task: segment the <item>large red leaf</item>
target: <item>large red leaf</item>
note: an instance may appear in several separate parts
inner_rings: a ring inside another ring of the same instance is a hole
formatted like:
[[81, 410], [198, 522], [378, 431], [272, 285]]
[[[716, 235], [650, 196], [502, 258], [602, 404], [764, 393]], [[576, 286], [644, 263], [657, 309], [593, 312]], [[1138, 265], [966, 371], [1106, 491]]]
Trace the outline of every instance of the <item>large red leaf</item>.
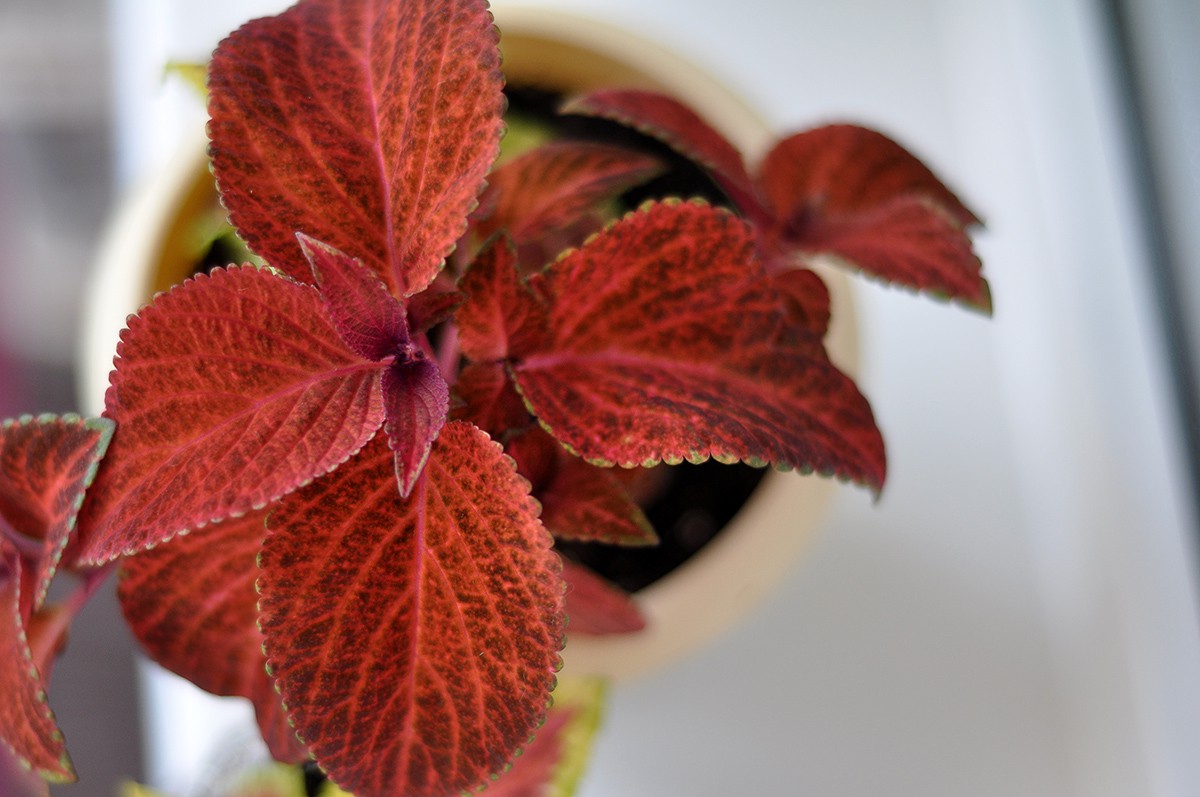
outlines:
[[518, 387], [543, 425], [574, 452], [597, 464], [635, 465], [712, 458], [815, 470], [881, 488], [885, 472], [883, 444], [868, 404], [853, 383], [807, 341], [785, 334], [781, 304], [754, 257], [754, 244], [748, 227], [728, 213], [697, 204], [659, 204], [632, 215], [539, 275], [539, 290], [550, 299], [551, 345], [543, 352], [525, 357], [512, 365]]
[[604, 89], [573, 99], [564, 105], [563, 112], [601, 117], [622, 123], [663, 142], [684, 156], [709, 169], [736, 205], [752, 217], [758, 205], [753, 182], [746, 169], [742, 155], [726, 138], [690, 108], [670, 96], [642, 90]]
[[269, 662], [297, 728], [322, 767], [341, 785], [362, 797], [447, 795], [477, 786], [504, 766], [542, 720], [562, 639], [562, 583], [549, 536], [536, 518], [536, 507], [510, 461], [486, 435], [468, 424], [453, 422], [443, 429], [411, 498], [402, 500], [395, 489], [390, 451], [380, 437], [334, 473], [285, 498], [268, 520], [269, 532], [261, 555], [260, 604]]
[[114, 441], [81, 516], [82, 560], [99, 563], [164, 541], [177, 533], [258, 508], [335, 467], [362, 446], [382, 423], [381, 365], [361, 358], [341, 342], [316, 290], [265, 271], [242, 267], [199, 277], [161, 296], [130, 321], [122, 336], [105, 412], [118, 423]]
[[503, 97], [496, 31], [484, 0], [370, 0], [351, 4], [334, 0], [304, 0], [283, 14], [250, 22], [220, 44], [209, 69], [211, 154], [218, 184], [232, 221], [254, 250], [272, 265], [303, 281], [311, 277], [293, 237], [298, 230], [365, 261], [397, 296], [416, 293], [430, 283], [459, 238], [499, 146]]
[[0, 694], [5, 696], [0, 702], [0, 738], [23, 763], [44, 779], [53, 782], [74, 781], [75, 775], [53, 713], [46, 701], [43, 674], [34, 658], [27, 635], [28, 625], [21, 606], [22, 556], [8, 538], [0, 536]]
[[570, 226], [600, 203], [616, 197], [626, 190], [652, 177], [662, 169], [654, 158], [617, 147], [580, 141], [554, 141], [531, 150], [497, 168], [489, 177], [488, 194], [481, 202], [492, 207], [492, 213], [477, 226], [480, 236], [485, 237], [503, 229], [517, 245], [536, 241], [548, 233]]
[[306, 756], [282, 712], [280, 700], [265, 670], [266, 661], [262, 651], [263, 638], [257, 624], [256, 559], [264, 536], [267, 508], [179, 536], [166, 543], [123, 560], [117, 592], [125, 619], [147, 655], [159, 664], [212, 694], [250, 698], [255, 705], [265, 740], [278, 760], [298, 762]]
[[847, 124], [837, 124], [812, 129], [784, 138], [765, 157], [759, 169], [759, 178], [763, 196], [779, 220], [791, 220], [810, 212], [834, 217], [871, 210], [899, 197], [924, 197], [936, 203], [962, 226], [976, 224], [980, 221], [921, 161], [892, 139], [874, 130]]
[[30, 417], [4, 421], [0, 426], [0, 538], [6, 539], [23, 555], [26, 584], [22, 588], [22, 615], [26, 620], [42, 605], [48, 586], [75, 525], [86, 488], [90, 485], [112, 436], [113, 422], [105, 419], [85, 419], [69, 415]]

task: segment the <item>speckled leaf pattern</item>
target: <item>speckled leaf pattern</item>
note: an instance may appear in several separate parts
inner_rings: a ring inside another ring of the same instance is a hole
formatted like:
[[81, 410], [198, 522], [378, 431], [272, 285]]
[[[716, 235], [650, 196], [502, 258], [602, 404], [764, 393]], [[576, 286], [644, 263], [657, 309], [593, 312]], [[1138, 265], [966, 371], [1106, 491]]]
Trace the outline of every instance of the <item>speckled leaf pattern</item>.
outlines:
[[281, 709], [281, 701], [266, 673], [262, 635], [257, 624], [256, 560], [265, 532], [267, 508], [178, 536], [168, 542], [122, 561], [117, 594], [128, 626], [146, 654], [157, 663], [213, 694], [247, 697], [255, 704], [264, 738], [276, 759], [296, 763], [306, 757]]
[[113, 443], [81, 516], [84, 561], [102, 562], [159, 543], [182, 531], [251, 511], [332, 469], [360, 448], [384, 421], [380, 364], [365, 360], [342, 344], [316, 290], [260, 269], [237, 268], [199, 276], [161, 296], [130, 321], [118, 347], [118, 360], [106, 401], [106, 415], [118, 423]]
[[667, 144], [684, 156], [709, 169], [721, 186], [741, 209], [752, 216], [758, 204], [752, 179], [747, 172], [742, 155], [725, 137], [689, 107], [672, 97], [648, 91], [620, 89], [602, 89], [571, 100], [563, 106], [564, 112], [607, 118], [634, 128]]
[[418, 797], [449, 794], [477, 786], [504, 767], [541, 721], [547, 704], [562, 641], [562, 583], [550, 536], [536, 519], [537, 507], [511, 462], [482, 431], [456, 421], [444, 427], [410, 499], [402, 500], [393, 486], [391, 453], [381, 437], [334, 473], [285, 498], [268, 522], [269, 532], [261, 555], [260, 608], [269, 662], [299, 732], [332, 780], [361, 797]]
[[311, 279], [293, 235], [301, 231], [364, 261], [396, 296], [415, 294], [431, 282], [462, 232], [499, 147], [503, 101], [497, 35], [485, 0], [367, 0], [350, 4], [333, 0], [305, 0], [278, 16], [250, 22], [222, 42], [214, 55], [209, 74], [211, 150], [215, 175], [231, 220], [257, 254], [298, 280]]
[[617, 197], [625, 190], [649, 179], [662, 170], [660, 164], [651, 157], [613, 146], [577, 141], [555, 141], [538, 147], [503, 164], [490, 175], [487, 195], [480, 201], [492, 210], [476, 229], [483, 238], [503, 229], [517, 245], [537, 241], [550, 232], [568, 227], [586, 215], [598, 204]]
[[606, 698], [606, 688], [602, 680], [591, 678], [563, 678], [554, 692], [554, 704], [545, 723], [536, 733], [533, 740], [509, 770], [488, 786], [485, 793], [491, 797], [573, 797], [590, 756], [592, 745], [600, 724], [602, 711]]
[[112, 436], [113, 422], [103, 419], [85, 419], [72, 415], [61, 416], [45, 415], [37, 417], [28, 416], [0, 423], [0, 538], [7, 539], [24, 558], [24, 584], [21, 591], [23, 617], [27, 619], [43, 604], [48, 586], [73, 531], [85, 491], [91, 483]]
[[754, 256], [754, 243], [748, 226], [728, 213], [699, 204], [655, 204], [631, 215], [539, 275], [539, 290], [550, 299], [551, 345], [544, 351], [521, 359], [512, 366], [518, 386], [540, 423], [574, 452], [595, 463], [627, 466], [712, 458], [811, 470], [881, 488], [885, 473], [883, 443], [868, 404], [851, 381], [805, 341], [802, 345], [787, 335], [781, 305]]
[[6, 696], [0, 702], [0, 740], [22, 761], [45, 780], [56, 782], [74, 781], [75, 775], [54, 715], [46, 701], [43, 677], [35, 663], [26, 634], [27, 622], [21, 607], [22, 558], [16, 547], [5, 536], [0, 536], [0, 694]]
[[563, 565], [563, 577], [567, 584], [566, 608], [569, 634], [574, 635], [580, 634], [594, 636], [633, 633], [644, 629], [647, 622], [630, 594], [584, 567], [564, 558]]

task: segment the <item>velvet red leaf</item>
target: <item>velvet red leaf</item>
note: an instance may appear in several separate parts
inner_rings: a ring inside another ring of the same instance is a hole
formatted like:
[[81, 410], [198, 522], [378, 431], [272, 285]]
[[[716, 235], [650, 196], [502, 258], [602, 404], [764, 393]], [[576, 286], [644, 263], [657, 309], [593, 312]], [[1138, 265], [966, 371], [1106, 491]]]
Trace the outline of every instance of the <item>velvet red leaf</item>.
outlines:
[[461, 234], [499, 147], [503, 98], [496, 30], [484, 0], [375, 0], [359, 3], [304, 0], [281, 15], [249, 22], [219, 45], [209, 70], [209, 129], [214, 172], [232, 222], [254, 250], [271, 264], [299, 280], [310, 280], [309, 272], [293, 237], [298, 230], [362, 260], [381, 277], [395, 296], [417, 293], [431, 282]]
[[514, 355], [520, 355], [544, 346], [547, 333], [547, 312], [519, 274], [515, 249], [501, 236], [480, 253], [459, 281], [458, 288], [468, 297], [455, 316], [459, 331], [459, 343], [464, 354], [470, 359], [477, 361], [501, 360]]
[[661, 165], [651, 157], [613, 146], [577, 141], [554, 141], [531, 150], [498, 167], [490, 176], [486, 196], [480, 201], [493, 210], [477, 227], [480, 237], [486, 237], [502, 229], [518, 245], [537, 241], [550, 232], [570, 226], [598, 205], [651, 178], [661, 171]]
[[596, 636], [631, 633], [645, 629], [646, 622], [635, 602], [629, 594], [584, 567], [564, 558], [563, 563], [563, 577], [567, 584], [566, 607], [569, 633]]
[[344, 253], [299, 232], [297, 238], [312, 271], [329, 315], [344, 343], [362, 357], [378, 361], [395, 354], [399, 348], [410, 341], [406, 309], [387, 290], [380, 278], [355, 259]]
[[382, 380], [386, 415], [385, 428], [389, 445], [395, 456], [395, 472], [400, 493], [404, 498], [409, 495], [427, 460], [432, 445], [446, 421], [449, 405], [449, 389], [436, 364], [423, 356], [409, 361], [392, 363], [385, 372]]
[[557, 539], [635, 546], [654, 545], [658, 540], [652, 526], [642, 510], [611, 471], [599, 468], [569, 453], [540, 427], [535, 427], [507, 441], [506, 451], [517, 463], [518, 471], [530, 480], [534, 495], [542, 505], [542, 522]]
[[937, 206], [919, 197], [901, 197], [870, 211], [851, 216], [816, 220], [802, 236], [795, 238], [792, 246], [800, 253], [832, 255], [839, 264], [889, 282], [908, 286], [943, 297], [961, 299], [989, 313], [991, 309], [990, 289], [982, 276], [981, 262], [975, 254], [969, 237], [962, 227]]
[[105, 413], [118, 423], [113, 443], [81, 516], [84, 561], [101, 562], [162, 542], [179, 532], [250, 511], [334, 468], [363, 445], [382, 423], [381, 365], [363, 359], [342, 344], [316, 290], [263, 270], [240, 268], [200, 276], [159, 297], [134, 318], [123, 332]]
[[767, 154], [759, 168], [759, 179], [763, 197], [777, 218], [783, 221], [795, 220], [810, 213], [833, 217], [873, 210], [899, 197], [925, 197], [941, 207], [963, 227], [980, 221], [921, 161], [892, 139], [874, 130], [847, 124], [837, 124], [812, 129], [784, 138]]
[[635, 213], [539, 275], [539, 289], [550, 299], [550, 347], [513, 364], [516, 383], [539, 421], [572, 451], [597, 464], [636, 465], [713, 458], [812, 470], [860, 482], [879, 490], [885, 472], [883, 444], [868, 404], [852, 382], [807, 342], [785, 334], [781, 305], [755, 258], [750, 229], [730, 214], [697, 204], [659, 204]]
[[754, 184], [746, 169], [742, 154], [720, 133], [690, 108], [670, 96], [642, 90], [604, 89], [573, 99], [562, 107], [564, 113], [580, 114], [610, 119], [636, 129], [668, 145], [684, 156], [709, 169], [736, 205], [751, 216], [758, 206]]
[[127, 624], [147, 655], [157, 663], [215, 695], [248, 697], [255, 705], [264, 736], [275, 759], [291, 762], [302, 761], [307, 756], [282, 712], [280, 699], [267, 675], [262, 636], [257, 624], [256, 560], [265, 532], [266, 508], [183, 535], [122, 561], [117, 593]]
[[471, 422], [497, 439], [501, 439], [507, 434], [530, 426], [534, 421], [512, 382], [506, 367], [500, 362], [467, 363], [460, 372], [454, 387], [454, 394], [458, 404], [450, 414], [453, 419]]
[[43, 677], [32, 652], [27, 634], [27, 620], [22, 609], [22, 557], [16, 546], [6, 537], [0, 536], [0, 694], [6, 696], [0, 702], [0, 739], [22, 763], [44, 779], [53, 782], [75, 781], [75, 774], [54, 715], [47, 702]]
[[268, 520], [268, 535], [261, 555], [260, 608], [269, 662], [295, 724], [317, 760], [335, 782], [362, 797], [444, 795], [474, 788], [503, 767], [543, 718], [562, 641], [562, 584], [550, 537], [535, 517], [537, 508], [512, 463], [482, 431], [457, 421], [443, 429], [411, 497], [403, 501], [394, 488], [391, 453], [380, 437], [334, 473], [285, 498]]
[[91, 483], [112, 436], [113, 423], [105, 419], [83, 419], [75, 415], [48, 416], [25, 416], [18, 420], [5, 420], [0, 426], [0, 538], [7, 539], [23, 557], [26, 584], [22, 588], [22, 615], [26, 620], [43, 604], [47, 589], [74, 528], [85, 490]]

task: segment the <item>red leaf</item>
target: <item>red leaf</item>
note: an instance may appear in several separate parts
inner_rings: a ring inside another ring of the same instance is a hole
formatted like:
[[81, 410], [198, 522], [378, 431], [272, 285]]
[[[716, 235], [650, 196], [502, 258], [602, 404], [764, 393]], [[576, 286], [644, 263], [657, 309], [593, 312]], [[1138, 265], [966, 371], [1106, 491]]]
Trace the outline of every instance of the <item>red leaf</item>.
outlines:
[[939, 205], [963, 227], [979, 223], [979, 219], [918, 159], [897, 143], [879, 132], [858, 126], [839, 124], [812, 129], [781, 140], [765, 157], [759, 170], [763, 196], [777, 218], [790, 224], [808, 214], [833, 217], [873, 210], [899, 197], [924, 197]]
[[297, 233], [297, 239], [310, 265], [328, 312], [343, 342], [363, 358], [378, 361], [396, 353], [398, 348], [410, 342], [406, 311], [402, 304], [389, 294], [383, 282], [357, 260], [342, 252], [302, 233]]
[[499, 238], [481, 252], [460, 280], [458, 286], [468, 297], [456, 314], [461, 349], [468, 358], [478, 361], [499, 360], [543, 347], [547, 332], [546, 310], [518, 273], [516, 252], [505, 238]]
[[454, 290], [438, 291], [432, 288], [411, 297], [408, 302], [408, 323], [411, 334], [420, 334], [449, 319], [466, 299], [461, 292]]
[[569, 453], [540, 427], [535, 427], [509, 440], [505, 450], [517, 461], [518, 471], [531, 481], [534, 496], [542, 503], [542, 523], [558, 539], [636, 546], [653, 545], [658, 541], [652, 526], [642, 510], [611, 471], [599, 468]]
[[293, 762], [304, 760], [305, 754], [281, 709], [280, 700], [266, 672], [262, 649], [263, 637], [257, 626], [256, 560], [265, 532], [266, 508], [186, 534], [122, 561], [117, 594], [127, 623], [149, 658], [212, 694], [250, 698], [255, 704], [266, 739], [276, 759]]
[[46, 701], [43, 675], [35, 662], [26, 633], [28, 629], [22, 608], [22, 557], [14, 544], [6, 537], [0, 536], [0, 694], [5, 696], [0, 702], [0, 738], [22, 762], [44, 779], [53, 782], [75, 781], [75, 775], [53, 713]]
[[784, 304], [784, 315], [790, 324], [813, 335], [820, 340], [827, 333], [831, 317], [830, 298], [828, 289], [821, 277], [809, 269], [791, 269], [772, 274], [770, 280], [772, 288], [778, 292]]
[[27, 583], [22, 587], [22, 617], [28, 620], [44, 601], [48, 587], [72, 532], [86, 489], [91, 483], [112, 436], [113, 423], [104, 419], [81, 419], [78, 415], [23, 417], [17, 421], [7, 420], [0, 424], [0, 539], [6, 539], [25, 558], [24, 577]]
[[523, 429], [534, 423], [522, 399], [515, 389], [505, 366], [497, 362], [468, 363], [460, 372], [454, 387], [455, 396], [461, 404], [455, 408], [451, 415], [454, 420], [469, 421], [498, 439], [511, 431]]
[[360, 795], [442, 795], [475, 787], [510, 760], [514, 750], [525, 742], [544, 714], [561, 644], [562, 584], [550, 538], [536, 518], [536, 505], [498, 445], [468, 424], [447, 424], [411, 497], [403, 501], [394, 488], [391, 453], [379, 438], [334, 473], [285, 498], [268, 522], [269, 533], [261, 556], [261, 619], [270, 666], [298, 729], [322, 767], [343, 787]]
[[84, 561], [100, 562], [165, 541], [179, 532], [250, 511], [336, 467], [365, 443], [383, 422], [379, 364], [362, 359], [342, 344], [316, 290], [264, 271], [242, 268], [197, 277], [157, 299], [130, 322], [122, 337], [105, 411], [119, 426], [109, 454], [81, 515]]
[[588, 214], [596, 206], [651, 178], [661, 171], [661, 165], [651, 157], [616, 147], [580, 141], [555, 141], [529, 151], [497, 168], [489, 177], [488, 195], [481, 199], [481, 204], [494, 206], [493, 213], [477, 227], [482, 238], [501, 230], [505, 231], [517, 246], [537, 241], [550, 232], [568, 227]]
[[738, 207], [751, 216], [759, 206], [753, 182], [747, 172], [741, 153], [722, 135], [691, 109], [674, 98], [652, 92], [636, 90], [600, 90], [568, 102], [561, 110], [565, 113], [582, 114], [610, 119], [634, 128], [668, 145], [684, 156], [707, 168]]
[[298, 280], [309, 280], [309, 271], [295, 244], [294, 232], [301, 231], [363, 260], [397, 296], [416, 293], [430, 283], [459, 238], [499, 146], [503, 100], [496, 31], [484, 0], [376, 0], [362, 3], [304, 0], [281, 15], [250, 22], [220, 44], [209, 70], [211, 152], [215, 174], [233, 223], [258, 255]]
[[974, 253], [970, 239], [962, 227], [938, 207], [919, 197], [900, 197], [872, 211], [852, 216], [816, 221], [793, 246], [807, 254], [832, 254], [841, 265], [863, 271], [886, 281], [904, 285], [945, 297], [962, 299], [988, 312], [992, 309], [988, 283], [982, 277], [980, 260]]
[[567, 582], [566, 607], [569, 633], [597, 636], [630, 633], [643, 630], [647, 623], [630, 595], [587, 569], [563, 558], [563, 578]]
[[730, 214], [697, 204], [660, 204], [634, 214], [542, 273], [539, 288], [550, 300], [551, 347], [512, 366], [518, 386], [541, 423], [572, 451], [597, 464], [635, 465], [714, 458], [810, 469], [880, 488], [885, 474], [883, 444], [867, 403], [852, 382], [806, 341], [802, 344], [784, 335], [780, 303], [754, 258], [750, 230]]
[[389, 445], [395, 455], [395, 472], [401, 496], [408, 497], [427, 460], [432, 445], [446, 421], [449, 404], [449, 391], [436, 363], [423, 358], [405, 362], [394, 362], [383, 374], [383, 389], [386, 412], [385, 427]]

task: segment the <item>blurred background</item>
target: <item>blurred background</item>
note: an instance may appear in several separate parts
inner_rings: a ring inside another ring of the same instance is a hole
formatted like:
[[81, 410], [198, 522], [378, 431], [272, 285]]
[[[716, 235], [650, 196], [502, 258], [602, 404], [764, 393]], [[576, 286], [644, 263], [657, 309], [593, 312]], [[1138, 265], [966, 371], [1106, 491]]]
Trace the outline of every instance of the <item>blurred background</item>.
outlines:
[[[929, 162], [988, 222], [979, 246], [996, 296], [993, 320], [871, 284], [857, 288], [865, 362], [861, 379], [890, 444], [890, 482], [879, 504], [848, 488], [812, 549], [781, 588], [735, 632], [678, 667], [617, 688], [584, 797], [725, 797], [732, 794], [1158, 796], [1200, 794], [1200, 607], [1196, 590], [1200, 435], [1200, 5], [1191, 0], [937, 0], [816, 2], [808, 0], [540, 0], [641, 33], [711, 71], [781, 132], [835, 118], [870, 123], [896, 136]], [[162, 171], [203, 124], [202, 108], [182, 83], [162, 78], [167, 60], [202, 60], [224, 33], [244, 19], [285, 6], [268, 0], [2, 0], [0, 15], [0, 415], [81, 409], [99, 398], [76, 395], [74, 372], [89, 271], [106, 223], [126, 194]], [[50, 693], [84, 784], [54, 789], [64, 795], [106, 795], [126, 776], [195, 795], [188, 764], [145, 754], [144, 736], [130, 645], [108, 597], [88, 608]]]

